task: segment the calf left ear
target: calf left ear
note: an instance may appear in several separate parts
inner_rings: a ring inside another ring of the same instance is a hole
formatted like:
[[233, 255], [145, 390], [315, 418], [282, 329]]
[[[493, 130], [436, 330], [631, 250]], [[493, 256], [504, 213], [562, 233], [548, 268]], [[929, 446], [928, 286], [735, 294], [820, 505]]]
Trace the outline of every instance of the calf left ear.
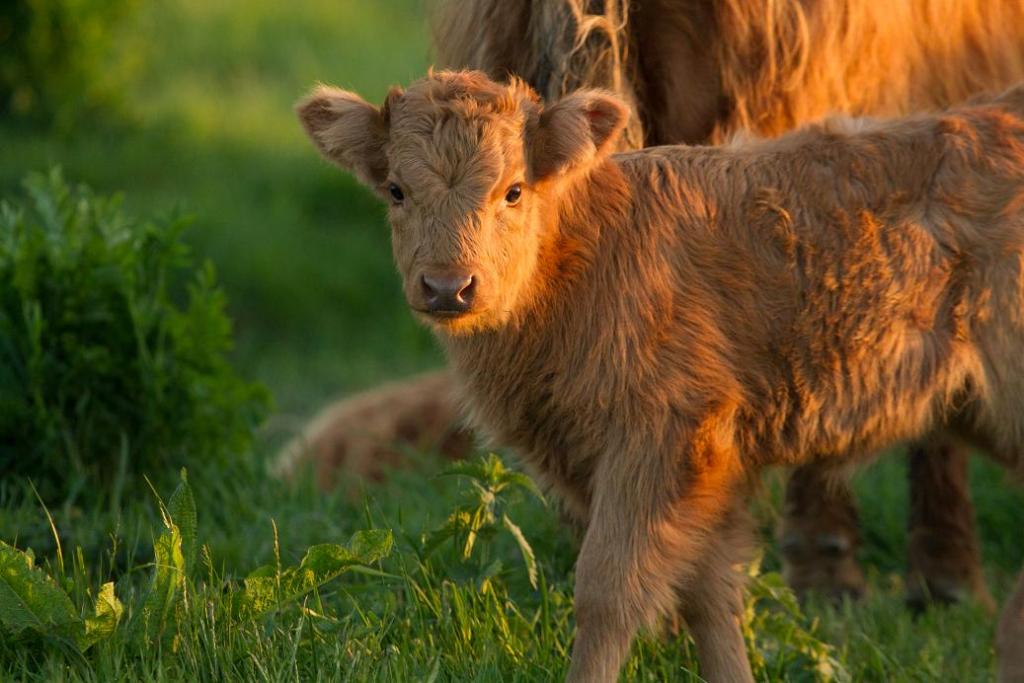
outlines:
[[377, 190], [385, 181], [389, 170], [385, 149], [388, 138], [388, 124], [381, 110], [371, 105], [354, 93], [327, 86], [320, 86], [296, 105], [296, 112], [305, 131], [324, 157], [356, 175], [359, 180]]
[[602, 160], [615, 149], [619, 137], [627, 122], [629, 114], [628, 106], [611, 93], [598, 90], [582, 90], [570, 94], [542, 112], [527, 139], [531, 182], [585, 169]]

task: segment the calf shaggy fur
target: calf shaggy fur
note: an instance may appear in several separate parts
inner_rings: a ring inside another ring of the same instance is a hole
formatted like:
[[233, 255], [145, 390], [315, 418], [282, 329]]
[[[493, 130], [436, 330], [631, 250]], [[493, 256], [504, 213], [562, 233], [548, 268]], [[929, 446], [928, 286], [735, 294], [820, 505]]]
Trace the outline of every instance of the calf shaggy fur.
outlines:
[[[439, 335], [461, 383], [473, 423], [520, 454], [587, 528], [577, 564], [575, 607], [578, 627], [569, 676], [573, 681], [614, 681], [636, 629], [678, 606], [697, 645], [704, 677], [712, 681], [752, 680], [739, 627], [740, 580], [734, 569], [749, 544], [743, 496], [764, 466], [805, 464], [812, 453], [838, 470], [895, 442], [949, 433], [984, 448], [1016, 474], [1024, 474], [1024, 105], [1024, 89], [949, 112], [890, 121], [836, 120], [769, 141], [747, 141], [716, 148], [661, 147], [612, 156], [629, 111], [613, 94], [579, 90], [546, 108], [521, 81], [498, 85], [477, 72], [441, 72], [391, 94], [379, 109], [350, 93], [322, 86], [298, 107], [301, 121], [323, 155], [353, 172], [389, 202], [394, 252], [409, 304]], [[1024, 577], [1000, 623], [998, 642], [1003, 680], [1022, 680]]]
[[[723, 142], [744, 129], [768, 137], [832, 113], [893, 116], [950, 106], [981, 92], [1002, 90], [1024, 78], [1024, 3], [1016, 0], [672, 0], [438, 0], [434, 18], [436, 59], [447, 67], [479, 69], [498, 79], [518, 74], [550, 102], [584, 86], [610, 89], [636, 106], [622, 138], [625, 148], [659, 144]], [[357, 476], [377, 477], [385, 466], [402, 464], [404, 447], [435, 447], [449, 457], [461, 457], [471, 443], [460, 429], [453, 380], [446, 372], [425, 374], [368, 395], [355, 394], [327, 408], [282, 451], [279, 472], [286, 476], [297, 464], [313, 463], [322, 487]], [[970, 595], [987, 606], [991, 603], [983, 580], [967, 482], [967, 451], [946, 440], [910, 445], [910, 497], [908, 539], [908, 601], [919, 608], [931, 599], [955, 601]], [[865, 582], [856, 559], [860, 538], [855, 500], [847, 486], [828, 479], [828, 471], [812, 463], [795, 469], [788, 480], [780, 534], [784, 574], [794, 590], [858, 596]]]

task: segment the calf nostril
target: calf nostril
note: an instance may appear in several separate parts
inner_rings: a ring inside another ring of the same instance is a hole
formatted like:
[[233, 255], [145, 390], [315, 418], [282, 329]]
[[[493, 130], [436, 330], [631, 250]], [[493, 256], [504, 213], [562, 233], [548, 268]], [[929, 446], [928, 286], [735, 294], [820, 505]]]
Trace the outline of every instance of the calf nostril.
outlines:
[[456, 294], [455, 298], [462, 301], [467, 304], [471, 304], [475, 294], [476, 280], [474, 276], [470, 276], [467, 280], [464, 285]]
[[426, 275], [422, 276], [420, 284], [424, 295], [428, 301], [435, 299], [438, 293], [434, 286], [431, 283], [432, 278], [428, 278]]

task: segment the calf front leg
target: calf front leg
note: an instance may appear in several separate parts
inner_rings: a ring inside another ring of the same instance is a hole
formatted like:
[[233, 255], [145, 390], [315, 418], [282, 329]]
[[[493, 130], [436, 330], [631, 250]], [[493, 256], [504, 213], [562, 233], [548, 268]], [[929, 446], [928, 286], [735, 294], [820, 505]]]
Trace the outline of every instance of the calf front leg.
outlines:
[[[620, 465], [597, 469], [589, 524], [577, 563], [575, 601], [577, 629], [568, 681], [594, 683], [615, 681], [637, 629], [675, 607], [677, 590], [699, 571], [701, 554], [708, 545], [709, 534], [727, 517], [735, 499], [736, 482], [727, 464], [709, 466], [686, 477], [685, 483], [673, 485], [664, 473], [632, 471]], [[707, 637], [702, 636], [701, 659], [724, 675], [709, 681], [751, 681], [738, 624], [734, 620], [699, 622]], [[701, 596], [712, 601], [720, 598], [712, 591]]]
[[738, 568], [749, 561], [753, 544], [751, 534], [752, 525], [745, 507], [737, 502], [730, 513], [714, 531], [693, 577], [683, 581], [680, 590], [680, 613], [695, 644], [700, 662], [702, 677], [708, 681], [752, 681], [752, 675], [741, 630], [743, 611], [743, 589], [746, 577]]

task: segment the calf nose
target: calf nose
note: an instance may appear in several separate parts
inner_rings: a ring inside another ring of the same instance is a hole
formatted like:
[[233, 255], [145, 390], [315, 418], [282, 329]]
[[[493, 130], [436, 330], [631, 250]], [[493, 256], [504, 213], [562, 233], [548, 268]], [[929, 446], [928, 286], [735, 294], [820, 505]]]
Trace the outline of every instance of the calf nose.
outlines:
[[428, 311], [435, 312], [464, 313], [471, 308], [475, 292], [476, 280], [474, 276], [463, 273], [448, 273], [444, 274], [424, 274], [421, 278], [421, 284]]

